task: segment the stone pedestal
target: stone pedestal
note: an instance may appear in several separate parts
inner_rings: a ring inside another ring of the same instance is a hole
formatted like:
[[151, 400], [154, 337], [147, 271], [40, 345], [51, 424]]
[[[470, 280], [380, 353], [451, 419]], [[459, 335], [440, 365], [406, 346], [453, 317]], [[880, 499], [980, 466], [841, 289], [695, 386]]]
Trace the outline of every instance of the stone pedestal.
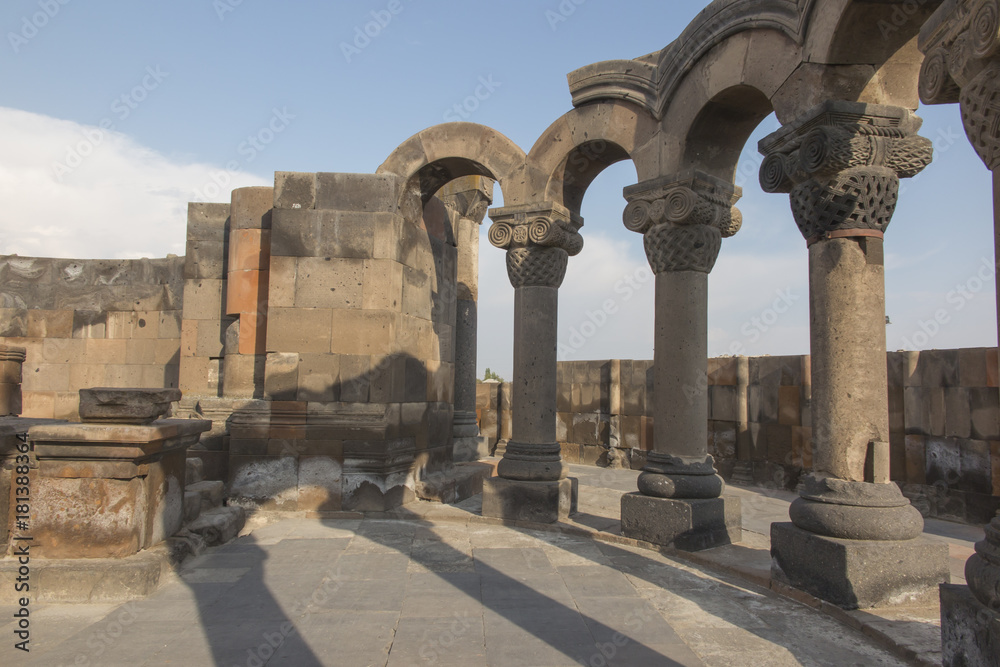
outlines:
[[967, 586], [944, 584], [940, 588], [942, 646], [942, 667], [995, 667], [1000, 657], [1000, 614], [981, 603]]
[[841, 539], [823, 536], [803, 530], [790, 523], [772, 523], [771, 531], [772, 578], [846, 609], [868, 608], [908, 602], [926, 597], [929, 590], [949, 580], [947, 544], [921, 537], [913, 540], [886, 541]]
[[145, 425], [109, 424], [57, 424], [32, 427], [29, 432], [39, 466], [31, 476], [32, 501], [31, 534], [33, 538], [32, 555], [41, 558], [124, 558], [163, 541], [181, 528], [183, 516], [186, 451], [211, 424], [201, 420], [161, 420]]
[[483, 481], [483, 516], [498, 518], [511, 521], [523, 521], [539, 523], [555, 523], [576, 512], [578, 487], [576, 479], [566, 478], [556, 481], [531, 482], [493, 477]]
[[22, 407], [21, 387], [22, 373], [22, 365], [26, 358], [26, 352], [25, 348], [4, 345], [0, 345], [0, 417], [20, 415]]
[[687, 551], [697, 551], [738, 542], [742, 539], [741, 516], [741, 503], [739, 498], [718, 498], [702, 500], [692, 500], [657, 498], [637, 493], [623, 495], [621, 503], [621, 520], [622, 534], [634, 539]]

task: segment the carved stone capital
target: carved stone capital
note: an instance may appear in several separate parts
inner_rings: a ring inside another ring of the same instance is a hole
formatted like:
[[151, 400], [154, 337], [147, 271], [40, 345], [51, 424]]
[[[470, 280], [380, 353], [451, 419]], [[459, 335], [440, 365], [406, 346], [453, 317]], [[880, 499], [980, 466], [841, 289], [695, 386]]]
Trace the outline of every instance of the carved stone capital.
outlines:
[[455, 211], [460, 217], [473, 220], [478, 224], [482, 223], [493, 200], [494, 181], [484, 176], [468, 176], [463, 178], [454, 180], [441, 189], [437, 195], [447, 208]]
[[584, 242], [579, 230], [583, 223], [582, 219], [555, 203], [541, 206], [522, 206], [498, 208], [489, 212], [494, 223], [489, 232], [490, 242], [496, 247], [507, 250], [507, 265], [509, 278], [514, 287], [533, 286], [544, 286], [559, 287], [564, 279], [569, 257], [579, 254], [582, 250]]
[[690, 271], [711, 272], [721, 248], [721, 240], [735, 235], [742, 225], [742, 215], [735, 205], [742, 193], [740, 189], [730, 183], [701, 172], [694, 171], [679, 178], [669, 177], [636, 185], [625, 189], [624, 194], [628, 202], [623, 218], [626, 228], [644, 235], [644, 243], [649, 263], [655, 273], [670, 271]]
[[889, 225], [897, 203], [900, 178], [909, 178], [923, 170], [933, 159], [933, 145], [931, 141], [916, 134], [922, 121], [911, 112], [901, 108], [831, 100], [759, 142], [759, 151], [766, 156], [760, 170], [760, 185], [765, 192], [789, 194], [795, 220], [804, 237], [810, 241], [834, 235], [881, 235]]
[[926, 104], [960, 103], [965, 130], [973, 147], [990, 170], [1000, 167], [1000, 46], [1000, 0], [957, 0], [943, 4], [921, 29], [919, 47], [926, 56], [921, 70], [919, 89], [921, 100]]

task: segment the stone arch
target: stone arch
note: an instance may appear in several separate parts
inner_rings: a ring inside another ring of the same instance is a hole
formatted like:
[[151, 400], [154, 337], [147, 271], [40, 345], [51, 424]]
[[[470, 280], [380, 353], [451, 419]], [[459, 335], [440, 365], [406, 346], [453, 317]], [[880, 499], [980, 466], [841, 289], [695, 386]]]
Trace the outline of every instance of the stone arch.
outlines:
[[640, 180], [656, 177], [657, 171], [657, 155], [655, 139], [658, 128], [656, 120], [642, 105], [623, 100], [606, 100], [581, 106], [567, 113], [550, 126], [540, 137], [528, 155], [529, 175], [529, 192], [540, 193], [542, 199], [560, 204], [574, 213], [579, 213], [586, 190], [602, 171], [613, 164], [628, 159], [633, 160]]
[[514, 202], [518, 199], [517, 176], [523, 172], [526, 159], [524, 151], [506, 136], [488, 127], [471, 123], [450, 123], [431, 127], [413, 136], [401, 144], [378, 169], [376, 173], [392, 173], [400, 177], [404, 184], [400, 198], [400, 207], [406, 217], [408, 212], [417, 202], [409, 203], [417, 195], [421, 204], [425, 203], [446, 184], [461, 177], [476, 175], [488, 177], [499, 183], [506, 199]]

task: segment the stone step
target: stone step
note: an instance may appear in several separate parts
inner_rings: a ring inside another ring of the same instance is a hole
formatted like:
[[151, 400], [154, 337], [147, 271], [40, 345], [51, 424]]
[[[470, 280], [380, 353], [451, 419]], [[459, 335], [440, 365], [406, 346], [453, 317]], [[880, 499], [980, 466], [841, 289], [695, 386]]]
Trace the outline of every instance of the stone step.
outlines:
[[428, 474], [426, 478], [416, 483], [416, 494], [420, 499], [449, 504], [457, 503], [483, 492], [483, 480], [493, 475], [495, 464], [490, 462], [457, 463], [451, 469]]
[[218, 507], [203, 512], [195, 521], [185, 527], [186, 531], [200, 536], [204, 541], [206, 546], [214, 546], [226, 543], [236, 538], [244, 526], [246, 519], [245, 511], [240, 507]]
[[185, 490], [184, 503], [183, 507], [184, 515], [183, 524], [188, 524], [198, 518], [202, 510], [202, 496], [198, 491]]
[[197, 483], [187, 485], [186, 492], [195, 492], [199, 494], [201, 499], [201, 506], [200, 508], [202, 512], [222, 506], [225, 490], [225, 484], [220, 481], [202, 481]]
[[204, 465], [202, 460], [196, 457], [186, 458], [186, 464], [185, 483], [188, 487], [204, 480]]

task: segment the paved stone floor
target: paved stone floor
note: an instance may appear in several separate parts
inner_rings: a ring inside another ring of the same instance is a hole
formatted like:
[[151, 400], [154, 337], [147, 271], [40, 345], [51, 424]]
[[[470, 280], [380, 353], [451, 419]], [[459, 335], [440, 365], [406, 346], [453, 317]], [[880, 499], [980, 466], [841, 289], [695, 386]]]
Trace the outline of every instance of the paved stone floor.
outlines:
[[[0, 607], [0, 665], [294, 665], [458, 665], [721, 665], [907, 665], [858, 629], [813, 608], [753, 583], [761, 555], [760, 543], [771, 520], [785, 520], [789, 494], [729, 489], [744, 501], [746, 540], [694, 561], [635, 547], [614, 536], [617, 499], [634, 484], [635, 473], [572, 467], [581, 484], [581, 512], [559, 532], [490, 524], [477, 515], [477, 498], [454, 508], [419, 502], [385, 516], [330, 519], [260, 516], [241, 539], [187, 561], [174, 578], [147, 600], [115, 605], [49, 605], [32, 611], [32, 653], [14, 652], [10, 609]], [[930, 528], [956, 546], [955, 561], [982, 529], [930, 521]], [[882, 621], [905, 626], [917, 635], [934, 633], [933, 619], [905, 614]]]

